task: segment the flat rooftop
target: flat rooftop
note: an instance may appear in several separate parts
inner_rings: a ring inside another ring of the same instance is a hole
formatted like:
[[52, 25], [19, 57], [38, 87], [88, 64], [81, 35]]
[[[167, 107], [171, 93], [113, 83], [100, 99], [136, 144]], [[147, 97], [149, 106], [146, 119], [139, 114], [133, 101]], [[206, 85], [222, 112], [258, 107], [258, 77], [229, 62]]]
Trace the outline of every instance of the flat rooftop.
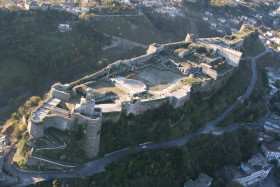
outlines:
[[117, 112], [121, 112], [122, 108], [121, 105], [113, 103], [111, 104], [97, 104], [96, 107], [101, 108], [103, 113]]
[[56, 98], [53, 97], [48, 100], [42, 105], [38, 108], [32, 113], [33, 117], [32, 120], [36, 121], [40, 121], [46, 117], [50, 112], [53, 109], [62, 101], [60, 99]]

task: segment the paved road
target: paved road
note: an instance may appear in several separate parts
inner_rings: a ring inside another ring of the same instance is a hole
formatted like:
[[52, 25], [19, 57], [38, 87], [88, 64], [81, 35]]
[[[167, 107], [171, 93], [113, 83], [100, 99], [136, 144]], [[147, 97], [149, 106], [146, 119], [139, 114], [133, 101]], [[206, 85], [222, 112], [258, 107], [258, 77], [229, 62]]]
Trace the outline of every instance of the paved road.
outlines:
[[238, 123], [231, 126], [223, 128], [216, 128], [215, 126], [225, 118], [228, 114], [234, 110], [240, 100], [243, 100], [247, 98], [252, 94], [255, 84], [257, 80], [257, 75], [256, 60], [263, 55], [270, 51], [269, 50], [268, 47], [264, 52], [252, 58], [252, 76], [250, 84], [244, 94], [238, 98], [236, 102], [229, 107], [225, 112], [214, 120], [207, 123], [205, 127], [200, 129], [195, 132], [190, 133], [177, 139], [164, 142], [154, 143], [149, 143], [145, 145], [145, 149], [142, 145], [142, 148], [139, 146], [128, 148], [121, 150], [108, 154], [102, 158], [92, 162], [86, 164], [72, 171], [66, 172], [35, 172], [23, 170], [16, 168], [11, 164], [13, 155], [9, 155], [8, 160], [4, 165], [4, 169], [15, 176], [20, 178], [20, 184], [17, 186], [23, 186], [37, 182], [45, 179], [49, 176], [56, 178], [69, 178], [87, 176], [104, 171], [104, 168], [111, 163], [126, 155], [133, 154], [145, 150], [157, 149], [182, 146], [188, 142], [194, 137], [202, 134], [213, 133], [217, 133], [221, 134], [225, 132], [232, 131], [239, 127]]

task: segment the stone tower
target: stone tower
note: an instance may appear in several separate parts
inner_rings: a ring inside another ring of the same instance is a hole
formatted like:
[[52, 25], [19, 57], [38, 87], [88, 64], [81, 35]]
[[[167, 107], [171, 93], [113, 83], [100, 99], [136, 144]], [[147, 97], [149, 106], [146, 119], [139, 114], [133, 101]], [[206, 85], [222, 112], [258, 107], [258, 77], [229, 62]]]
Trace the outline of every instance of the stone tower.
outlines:
[[185, 39], [186, 42], [194, 42], [196, 38], [197, 35], [188, 33]]
[[86, 134], [84, 148], [85, 153], [86, 157], [91, 158], [96, 157], [99, 151], [100, 140], [101, 126], [101, 117], [97, 118], [88, 120], [87, 126], [86, 129]]
[[93, 98], [94, 96], [94, 90], [90, 88], [87, 88], [86, 93], [86, 98], [87, 100], [91, 100], [95, 98]]

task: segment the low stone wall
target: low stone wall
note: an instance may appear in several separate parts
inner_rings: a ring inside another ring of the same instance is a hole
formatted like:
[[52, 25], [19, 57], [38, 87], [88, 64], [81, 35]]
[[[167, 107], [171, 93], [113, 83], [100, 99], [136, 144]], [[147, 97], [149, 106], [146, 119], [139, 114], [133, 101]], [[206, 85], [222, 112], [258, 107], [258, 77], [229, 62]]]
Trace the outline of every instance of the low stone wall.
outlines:
[[76, 86], [77, 85], [85, 83], [96, 79], [101, 78], [107, 75], [109, 71], [108, 67], [105, 68], [97, 72], [90, 75], [88, 75], [78, 80], [71, 83], [70, 83], [68, 88], [69, 90]]
[[52, 88], [50, 92], [50, 98], [54, 97], [59, 99], [63, 101], [69, 101], [69, 100], [71, 97], [70, 93], [64, 91], [60, 91], [53, 88]]
[[177, 42], [173, 43], [163, 44], [164, 48], [187, 48], [192, 42], [187, 41], [183, 41], [181, 42]]

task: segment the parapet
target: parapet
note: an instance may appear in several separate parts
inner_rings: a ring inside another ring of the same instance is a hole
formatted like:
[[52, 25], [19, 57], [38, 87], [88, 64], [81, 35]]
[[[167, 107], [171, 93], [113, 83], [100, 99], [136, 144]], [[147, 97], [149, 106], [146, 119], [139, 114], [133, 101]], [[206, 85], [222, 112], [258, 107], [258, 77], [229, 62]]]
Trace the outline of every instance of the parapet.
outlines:
[[53, 85], [50, 92], [50, 98], [54, 97], [62, 100], [63, 101], [68, 101], [71, 97], [71, 96], [68, 90], [69, 89], [69, 85], [67, 84], [64, 85], [59, 83], [57, 83]]

